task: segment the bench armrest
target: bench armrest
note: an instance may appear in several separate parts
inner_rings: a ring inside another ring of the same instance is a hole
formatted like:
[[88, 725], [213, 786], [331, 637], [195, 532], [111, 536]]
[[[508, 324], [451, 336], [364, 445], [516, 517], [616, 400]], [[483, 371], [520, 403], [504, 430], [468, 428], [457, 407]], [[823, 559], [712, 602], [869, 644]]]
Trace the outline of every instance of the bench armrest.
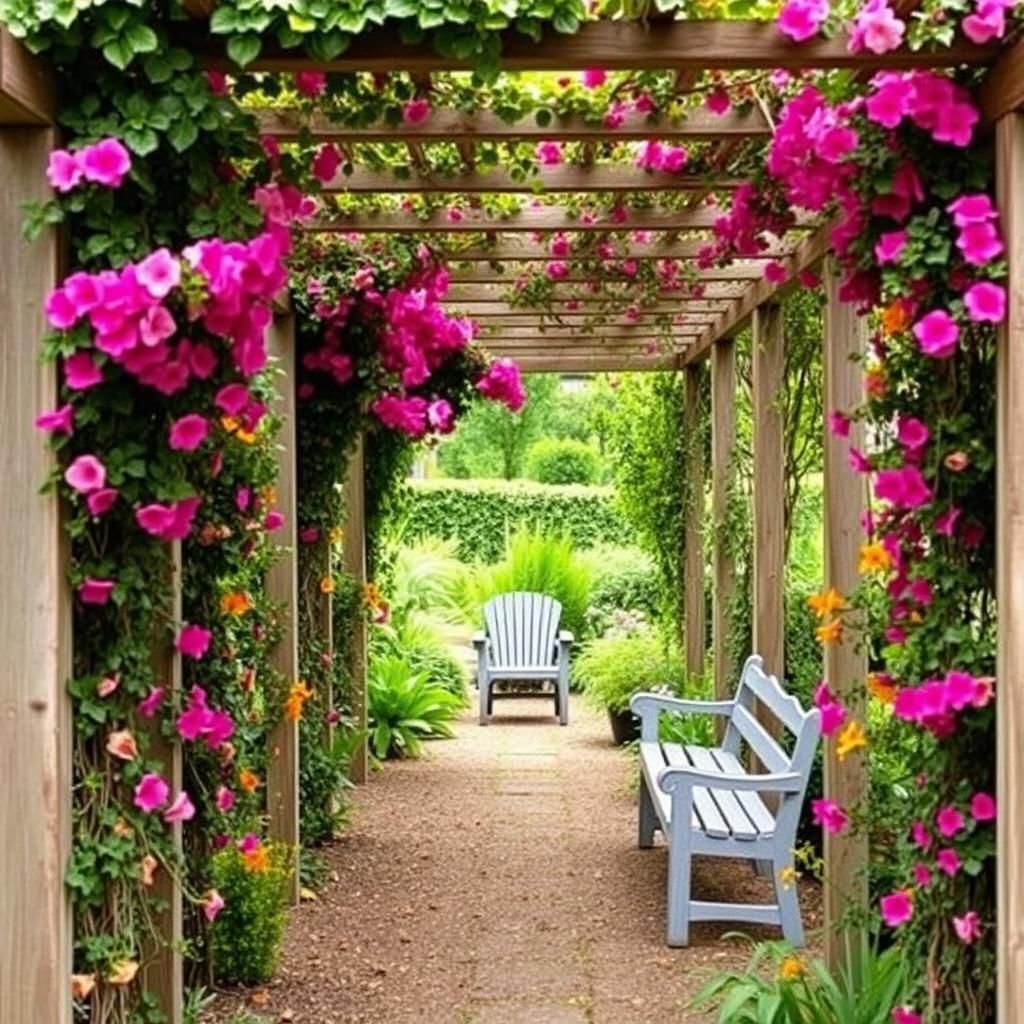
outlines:
[[570, 644], [574, 642], [574, 634], [568, 630], [560, 630], [558, 634], [558, 642], [561, 644]]
[[473, 634], [472, 642], [473, 646], [478, 648], [487, 645], [487, 636], [485, 631], [478, 631]]
[[723, 789], [780, 793], [799, 792], [804, 783], [803, 777], [798, 773], [738, 774], [722, 774], [695, 768], [669, 766], [663, 769], [658, 774], [657, 781], [659, 788], [668, 793], [680, 788], [691, 789], [695, 786], [703, 786], [712, 789]]
[[735, 701], [703, 701], [691, 700], [644, 692], [633, 695], [630, 701], [630, 710], [642, 719], [662, 711], [668, 711], [692, 714], [714, 714], [726, 716], [731, 715], [735, 705]]

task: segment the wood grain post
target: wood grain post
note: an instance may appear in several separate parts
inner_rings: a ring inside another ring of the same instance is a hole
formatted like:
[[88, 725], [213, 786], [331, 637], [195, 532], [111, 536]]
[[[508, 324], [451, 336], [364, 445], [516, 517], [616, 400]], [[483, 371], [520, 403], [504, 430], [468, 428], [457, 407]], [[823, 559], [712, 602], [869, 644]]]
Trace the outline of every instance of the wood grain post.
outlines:
[[[278, 558], [267, 575], [267, 596], [281, 609], [283, 630], [280, 642], [271, 654], [271, 663], [290, 685], [298, 680], [298, 611], [296, 435], [294, 316], [278, 315], [268, 335], [269, 349], [275, 360], [277, 373], [272, 411], [282, 421], [277, 447], [276, 507], [284, 517], [284, 524], [274, 535]], [[291, 847], [295, 853], [291, 886], [292, 903], [299, 902], [299, 722], [282, 717], [271, 734], [267, 778], [267, 806], [270, 837]]]
[[1024, 765], [1024, 572], [1024, 448], [1020, 445], [1024, 426], [1024, 113], [1008, 113], [996, 124], [996, 167], [997, 195], [1008, 259], [1008, 315], [1000, 333], [997, 354], [997, 486], [996, 523], [998, 635], [997, 668], [997, 800], [1000, 808], [997, 823], [998, 917], [997, 940], [998, 968], [998, 1020], [1003, 1024], [1024, 1024], [1024, 845], [1024, 788], [1019, 784]]
[[[361, 435], [350, 458], [344, 485], [346, 520], [344, 529], [343, 562], [345, 571], [355, 579], [360, 589], [360, 596], [366, 583], [367, 570], [364, 473], [365, 469], [365, 442]], [[365, 731], [367, 726], [367, 623], [360, 604], [360, 611], [352, 625], [351, 659], [350, 664], [352, 715], [354, 726]], [[365, 737], [352, 754], [350, 776], [353, 782], [364, 783], [368, 776], [368, 743]]]
[[[754, 529], [753, 548], [753, 652], [762, 656], [766, 671], [783, 680], [784, 664], [784, 472], [783, 421], [779, 402], [784, 376], [784, 343], [782, 306], [766, 302], [753, 312], [753, 502]], [[774, 729], [775, 721], [762, 723]]]
[[685, 654], [687, 675], [692, 678], [702, 676], [704, 666], [705, 642], [704, 568], [703, 546], [704, 482], [703, 448], [700, 435], [700, 397], [703, 369], [699, 363], [685, 367], [684, 373], [685, 392], [684, 413], [684, 429], [686, 437], [686, 466], [687, 500], [684, 534], [685, 557], [683, 569], [685, 613]]
[[[164, 909], [155, 915], [156, 937], [145, 971], [145, 985], [154, 995], [169, 1024], [181, 1024], [184, 1018], [183, 903], [181, 887], [169, 871], [161, 869], [156, 873], [152, 895], [165, 904]], [[181, 656], [172, 641], [172, 632], [170, 628], [152, 652], [152, 663], [157, 685], [166, 687], [169, 698], [175, 701], [183, 686]], [[174, 795], [182, 790], [183, 783], [183, 754], [180, 742], [164, 737], [158, 722], [150, 731], [149, 749], [151, 756], [162, 762], [164, 775]], [[182, 548], [180, 540], [170, 545], [166, 567], [171, 603], [167, 611], [176, 630], [183, 618], [182, 567]], [[168, 826], [171, 840], [180, 859], [183, 849], [182, 822], [176, 822]]]
[[23, 202], [50, 198], [44, 175], [48, 154], [56, 143], [53, 131], [40, 128], [0, 129], [0, 398], [0, 470], [6, 485], [0, 489], [0, 580], [7, 591], [0, 605], [0, 870], [0, 1023], [66, 1024], [70, 1020], [71, 924], [63, 878], [71, 841], [71, 712], [65, 684], [71, 673], [71, 609], [58, 499], [38, 493], [54, 462], [44, 435], [32, 426], [36, 416], [57, 406], [56, 367], [39, 362], [40, 342], [48, 328], [43, 311], [44, 300], [57, 281], [59, 249], [55, 231], [50, 230], [31, 245], [22, 239]]
[[712, 562], [713, 582], [712, 629], [714, 699], [729, 699], [735, 690], [736, 672], [730, 657], [731, 614], [735, 591], [735, 568], [733, 555], [727, 541], [725, 519], [730, 488], [733, 482], [736, 433], [736, 353], [734, 338], [720, 339], [711, 349], [712, 487], [712, 516], [714, 527]]
[[[863, 428], [854, 423], [849, 441], [833, 437], [825, 421], [824, 437], [824, 585], [849, 596], [859, 584], [858, 553], [862, 540], [861, 516], [867, 505], [867, 477], [854, 472], [848, 461], [849, 445], [863, 446]], [[848, 952], [860, 950], [859, 938], [836, 931], [846, 914], [868, 909], [868, 837], [864, 831], [847, 829], [840, 835], [824, 832], [825, 883], [824, 887], [825, 955], [830, 968], [840, 968]], [[864, 320], [856, 314], [852, 305], [839, 300], [839, 282], [831, 261], [826, 264], [823, 367], [825, 411], [850, 411], [861, 402], [861, 367], [853, 358], [865, 350], [867, 332]], [[824, 650], [824, 677], [832, 690], [859, 719], [864, 715], [867, 654], [851, 640], [844, 643], [827, 645]], [[866, 794], [868, 780], [865, 759], [859, 751], [840, 762], [835, 753], [835, 736], [825, 743], [824, 795], [846, 808], [854, 807]]]

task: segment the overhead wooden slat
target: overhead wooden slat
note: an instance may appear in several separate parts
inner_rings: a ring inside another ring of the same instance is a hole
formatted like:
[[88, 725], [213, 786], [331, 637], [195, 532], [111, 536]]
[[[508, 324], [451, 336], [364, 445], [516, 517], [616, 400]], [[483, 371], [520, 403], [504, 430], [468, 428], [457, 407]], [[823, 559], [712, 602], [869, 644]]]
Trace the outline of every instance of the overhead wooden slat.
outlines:
[[[551, 256], [546, 246], [525, 236], [513, 234], [505, 235], [499, 231], [492, 241], [478, 245], [457, 246], [453, 243], [440, 246], [450, 262], [491, 262], [498, 266], [514, 261], [545, 262], [562, 258]], [[662, 238], [645, 243], [624, 241], [615, 246], [620, 255], [639, 260], [662, 259], [695, 259], [708, 245], [707, 238], [678, 238], [670, 240]], [[792, 241], [776, 241], [770, 243], [764, 251], [756, 256], [745, 257], [745, 261], [775, 259], [792, 254], [797, 248]], [[584, 252], [577, 252], [573, 259], [585, 259]], [[576, 229], [566, 229], [564, 233], [569, 234]]]
[[699, 191], [703, 196], [712, 191], [727, 191], [737, 188], [743, 179], [724, 176], [711, 178], [698, 175], [646, 171], [631, 165], [600, 165], [586, 166], [564, 165], [540, 168], [535, 176], [517, 179], [504, 169], [448, 175], [430, 171], [426, 165], [421, 142], [407, 142], [410, 152], [415, 153], [414, 164], [419, 170], [404, 176], [388, 171], [376, 171], [356, 166], [350, 174], [339, 172], [324, 190], [331, 193], [383, 193], [394, 194], [439, 193], [479, 194], [500, 192], [530, 194], [541, 192], [564, 193], [600, 192]]
[[550, 326], [545, 328], [526, 326], [503, 325], [499, 328], [482, 332], [477, 340], [485, 346], [489, 337], [500, 337], [507, 340], [517, 339], [547, 341], [554, 343], [570, 343], [574, 341], [613, 340], [642, 344], [658, 343], [669, 338], [684, 338], [696, 340], [701, 332], [699, 327], [678, 327], [668, 331], [660, 331], [647, 325], [609, 325], [591, 328]]
[[[987, 64], [999, 50], [998, 45], [976, 45], [958, 37], [950, 46], [912, 51], [905, 46], [879, 55], [866, 50], [851, 53], [848, 34], [840, 31], [830, 38], [816, 37], [796, 45], [783, 36], [772, 21], [708, 20], [665, 21], [652, 30], [640, 22], [600, 20], [582, 23], [574, 34], [564, 35], [548, 30], [539, 43], [511, 29], [501, 36], [501, 67], [509, 71], [575, 71], [598, 66], [607, 70], [710, 69], [922, 68]], [[246, 70], [292, 73], [296, 71], [373, 72], [465, 70], [471, 65], [452, 56], [438, 54], [430, 43], [400, 45], [393, 26], [362, 33], [345, 52], [332, 59], [315, 59], [298, 49], [286, 50], [268, 43]], [[179, 40], [194, 51], [206, 66], [235, 70], [218, 37], [197, 33], [192, 26], [182, 28]]]
[[[445, 295], [443, 301], [447, 303], [473, 303], [480, 306], [495, 305], [509, 305], [508, 297], [515, 292], [511, 281], [500, 283], [485, 283], [463, 282], [456, 279]], [[661, 300], [644, 303], [644, 309], [672, 312], [677, 311], [724, 312], [728, 307], [728, 297], [697, 299], [674, 292], [664, 294]], [[611, 299], [619, 300], [632, 298], [631, 292], [610, 285], [597, 294], [569, 285], [565, 288], [556, 286], [550, 293], [556, 308], [562, 308], [560, 303], [574, 299], [583, 308], [606, 303]], [[740, 287], [742, 282], [737, 282], [735, 287]]]
[[1005, 114], [1024, 109], [1024, 39], [1021, 39], [1003, 51], [983, 81], [979, 91], [978, 99], [984, 122], [989, 124], [993, 123]]
[[52, 71], [45, 61], [34, 56], [6, 28], [0, 27], [0, 125], [47, 125], [56, 121], [56, 85]]
[[565, 374], [672, 371], [679, 368], [681, 356], [671, 354], [606, 356], [602, 355], [579, 355], [567, 354], [555, 356], [546, 355], [525, 357], [516, 360], [519, 370], [525, 373], [551, 372]]
[[[452, 289], [495, 289], [495, 296], [506, 295], [518, 277], [525, 273], [540, 272], [542, 264], [531, 267], [517, 266], [513, 269], [503, 269], [503, 266], [493, 267], [486, 263], [478, 262], [470, 266], [457, 266], [450, 269]], [[686, 261], [688, 279], [693, 276], [696, 284], [707, 282], [736, 282], [762, 279], [764, 273], [764, 262], [736, 263], [721, 268], [716, 267], [700, 271], [693, 275], [692, 261]], [[611, 292], [625, 281], [621, 274], [596, 272], [588, 274], [571, 265], [569, 276], [560, 279], [555, 292], [571, 298], [570, 291], [561, 288], [572, 289], [574, 285], [596, 282]], [[686, 291], [680, 289], [664, 292], [665, 300], [674, 302], [687, 301]], [[489, 292], [485, 291], [477, 301], [487, 301]], [[505, 262], [527, 262], [513, 259]], [[578, 297], [587, 298], [585, 292]]]
[[[560, 232], [597, 232], [647, 230], [652, 231], [697, 231], [711, 229], [725, 211], [715, 206], [703, 205], [693, 209], [675, 210], [653, 209], [627, 209], [624, 220], [616, 221], [607, 214], [598, 217], [592, 222], [587, 222], [559, 206], [528, 207], [505, 217], [489, 217], [477, 210], [462, 210], [461, 219], [452, 219], [447, 211], [436, 211], [425, 218], [409, 211], [383, 212], [369, 211], [347, 216], [338, 213], [307, 223], [306, 228], [311, 231], [373, 233], [466, 233], [509, 232], [516, 233], [541, 231]], [[796, 227], [813, 225], [813, 219], [798, 212]]]
[[353, 143], [398, 142], [411, 138], [424, 142], [493, 141], [633, 141], [653, 138], [669, 141], [699, 141], [739, 137], [769, 137], [770, 127], [759, 110], [746, 114], [733, 111], [719, 117], [701, 107], [688, 111], [684, 119], [650, 118], [632, 113], [626, 115], [620, 128], [611, 129], [600, 123], [590, 123], [578, 115], [555, 117], [542, 127], [533, 115], [507, 123], [491, 110], [469, 112], [439, 108], [432, 110], [420, 123], [392, 125], [382, 121], [366, 126], [351, 126], [332, 123], [324, 114], [308, 115], [300, 111], [287, 109], [256, 111], [261, 134], [270, 135], [283, 142], [298, 141], [305, 127], [315, 140]]
[[[594, 317], [603, 316], [607, 324], [626, 324], [630, 322], [623, 312], [614, 310], [568, 311], [557, 310], [548, 311], [538, 306], [506, 307], [458, 303], [446, 303], [449, 310], [460, 315], [471, 317], [482, 324], [507, 321], [523, 325], [524, 321], [548, 322], [557, 317], [559, 322], [574, 324], [593, 322]], [[715, 322], [719, 315], [717, 311], [693, 312], [682, 311], [677, 308], [657, 310], [641, 309], [637, 314], [641, 320], [648, 323], [658, 318], [677, 317], [671, 322], [704, 325]]]
[[482, 347], [492, 355], [498, 350], [513, 357], [527, 357], [533, 354], [543, 354], [570, 353], [575, 355], [588, 354], [594, 355], [627, 354], [643, 355], [677, 353], [686, 350], [686, 339], [672, 344], [651, 342], [643, 343], [614, 343], [572, 344], [514, 339], [498, 336]]

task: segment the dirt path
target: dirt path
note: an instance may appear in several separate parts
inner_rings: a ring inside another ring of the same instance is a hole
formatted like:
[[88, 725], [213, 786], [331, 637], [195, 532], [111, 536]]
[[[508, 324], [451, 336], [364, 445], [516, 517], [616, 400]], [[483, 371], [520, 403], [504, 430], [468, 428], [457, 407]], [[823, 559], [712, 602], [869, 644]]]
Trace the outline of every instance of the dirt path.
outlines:
[[[229, 1021], [233, 1008], [246, 1005], [258, 1020], [319, 1024], [643, 1024], [705, 1021], [709, 1017], [686, 1010], [691, 995], [718, 969], [742, 965], [747, 952], [720, 938], [729, 926], [696, 925], [690, 948], [672, 951], [664, 945], [665, 849], [641, 851], [635, 846], [636, 817], [629, 760], [609, 743], [607, 724], [574, 698], [569, 726], [561, 730], [550, 717], [550, 701], [498, 701], [492, 725], [483, 729], [467, 714], [455, 740], [432, 745], [427, 760], [388, 764], [358, 795], [356, 816], [349, 833], [325, 853], [336, 880], [292, 915], [278, 979], [247, 1004], [239, 995], [223, 995], [209, 1021]], [[767, 884], [754, 878], [746, 862], [697, 860], [694, 897], [766, 900]], [[816, 911], [805, 909], [805, 924], [818, 925]]]

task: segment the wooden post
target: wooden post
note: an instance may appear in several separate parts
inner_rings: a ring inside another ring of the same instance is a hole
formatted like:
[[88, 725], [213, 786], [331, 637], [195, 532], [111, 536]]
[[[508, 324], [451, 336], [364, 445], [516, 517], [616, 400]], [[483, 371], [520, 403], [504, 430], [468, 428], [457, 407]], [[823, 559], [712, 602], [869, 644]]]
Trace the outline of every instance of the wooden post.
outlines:
[[[365, 492], [364, 481], [365, 459], [365, 442], [361, 435], [350, 459], [344, 485], [346, 516], [344, 531], [343, 561], [346, 572], [354, 577], [361, 591], [366, 582]], [[365, 730], [367, 726], [367, 629], [365, 616], [360, 614], [353, 626], [352, 651], [350, 667], [351, 681], [352, 717], [356, 728]], [[368, 776], [368, 744], [365, 737], [353, 753], [350, 771], [352, 782], [364, 783]]]
[[688, 501], [684, 529], [685, 546], [684, 577], [685, 624], [685, 651], [687, 675], [692, 678], [701, 676], [704, 668], [705, 640], [704, 573], [703, 542], [704, 486], [703, 447], [700, 436], [700, 394], [703, 372], [700, 363], [686, 366], [684, 372], [685, 390], [684, 427], [686, 438], [686, 468]]
[[[284, 515], [284, 525], [276, 532], [277, 560], [270, 570], [266, 582], [268, 597], [283, 610], [283, 631], [281, 640], [271, 655], [271, 663], [290, 685], [298, 680], [298, 618], [296, 436], [294, 316], [278, 315], [269, 333], [268, 342], [278, 370], [272, 410], [282, 423], [277, 448], [276, 508]], [[299, 901], [299, 721], [282, 718], [275, 727], [270, 739], [270, 754], [267, 775], [267, 804], [270, 838], [288, 845], [296, 852], [291, 887], [292, 903]]]
[[1024, 426], [1024, 112], [1004, 115], [996, 124], [996, 168], [997, 196], [1008, 260], [1008, 313], [997, 347], [997, 456], [996, 555], [998, 626], [997, 679], [997, 799], [1000, 807], [997, 823], [998, 917], [997, 940], [998, 968], [998, 1020], [1004, 1024], [1024, 1024], [1024, 848], [1020, 842], [1024, 829], [1024, 789], [1018, 784], [1024, 767], [1024, 574], [1024, 452], [1020, 441]]
[[731, 337], [720, 339], [711, 349], [712, 472], [713, 566], [712, 636], [714, 691], [715, 699], [728, 699], [735, 690], [736, 680], [729, 649], [732, 604], [735, 590], [735, 569], [733, 556], [727, 545], [724, 520], [727, 509], [729, 490], [733, 480], [736, 433], [736, 369], [735, 340]]
[[[849, 596], [859, 584], [858, 553], [862, 538], [861, 516], [867, 505], [867, 478], [854, 472], [847, 461], [849, 444], [862, 445], [863, 428], [854, 423], [849, 442], [834, 437], [825, 423], [824, 428], [824, 585]], [[857, 937], [850, 941], [836, 930], [846, 912], [862, 912], [868, 907], [868, 834], [848, 829], [839, 835], [824, 832], [825, 883], [824, 887], [825, 957], [834, 970], [844, 963], [848, 949], [853, 953], [860, 949]], [[824, 410], [848, 412], [861, 402], [861, 366], [852, 359], [866, 348], [866, 324], [850, 305], [839, 300], [837, 276], [830, 260], [825, 273], [826, 305], [824, 319]], [[824, 676], [832, 691], [859, 717], [863, 716], [867, 655], [851, 641], [824, 647]], [[865, 795], [868, 782], [865, 760], [859, 752], [840, 762], [835, 755], [835, 736], [825, 742], [824, 795], [845, 807], [852, 807]]]
[[56, 136], [46, 128], [0, 129], [0, 341], [0, 471], [6, 484], [0, 491], [0, 579], [7, 591], [0, 605], [0, 858], [3, 893], [0, 905], [0, 1020], [5, 1024], [65, 1024], [70, 1020], [71, 924], [63, 877], [70, 849], [71, 717], [66, 682], [71, 673], [70, 632], [70, 596], [65, 577], [66, 562], [58, 499], [38, 493], [54, 462], [44, 435], [32, 426], [36, 416], [57, 406], [56, 367], [39, 362], [40, 341], [48, 329], [42, 306], [58, 278], [58, 241], [52, 229], [31, 245], [22, 240], [23, 202], [50, 198], [44, 172]]
[[[765, 303], [753, 311], [753, 504], [754, 526], [753, 551], [753, 652], [762, 656], [766, 671], [783, 680], [784, 664], [784, 461], [782, 414], [778, 404], [784, 375], [783, 309], [777, 304]], [[774, 719], [763, 724], [775, 727]]]
[[[165, 870], [159, 870], [155, 877], [153, 896], [166, 905], [156, 916], [156, 940], [145, 974], [145, 985], [154, 995], [169, 1024], [181, 1024], [184, 1018], [183, 903], [181, 888], [174, 876]], [[170, 785], [172, 793], [180, 792], [183, 785], [183, 756], [180, 741], [166, 739], [156, 724], [150, 732], [150, 754], [163, 763], [163, 774]], [[181, 692], [183, 683], [181, 656], [172, 642], [169, 632], [152, 654], [153, 668], [158, 685], [166, 687], [172, 700]], [[166, 570], [170, 580], [171, 605], [167, 610], [175, 627], [183, 621], [182, 550], [180, 540], [171, 544]], [[183, 847], [182, 823], [176, 822], [169, 826], [172, 842], [180, 859]]]

